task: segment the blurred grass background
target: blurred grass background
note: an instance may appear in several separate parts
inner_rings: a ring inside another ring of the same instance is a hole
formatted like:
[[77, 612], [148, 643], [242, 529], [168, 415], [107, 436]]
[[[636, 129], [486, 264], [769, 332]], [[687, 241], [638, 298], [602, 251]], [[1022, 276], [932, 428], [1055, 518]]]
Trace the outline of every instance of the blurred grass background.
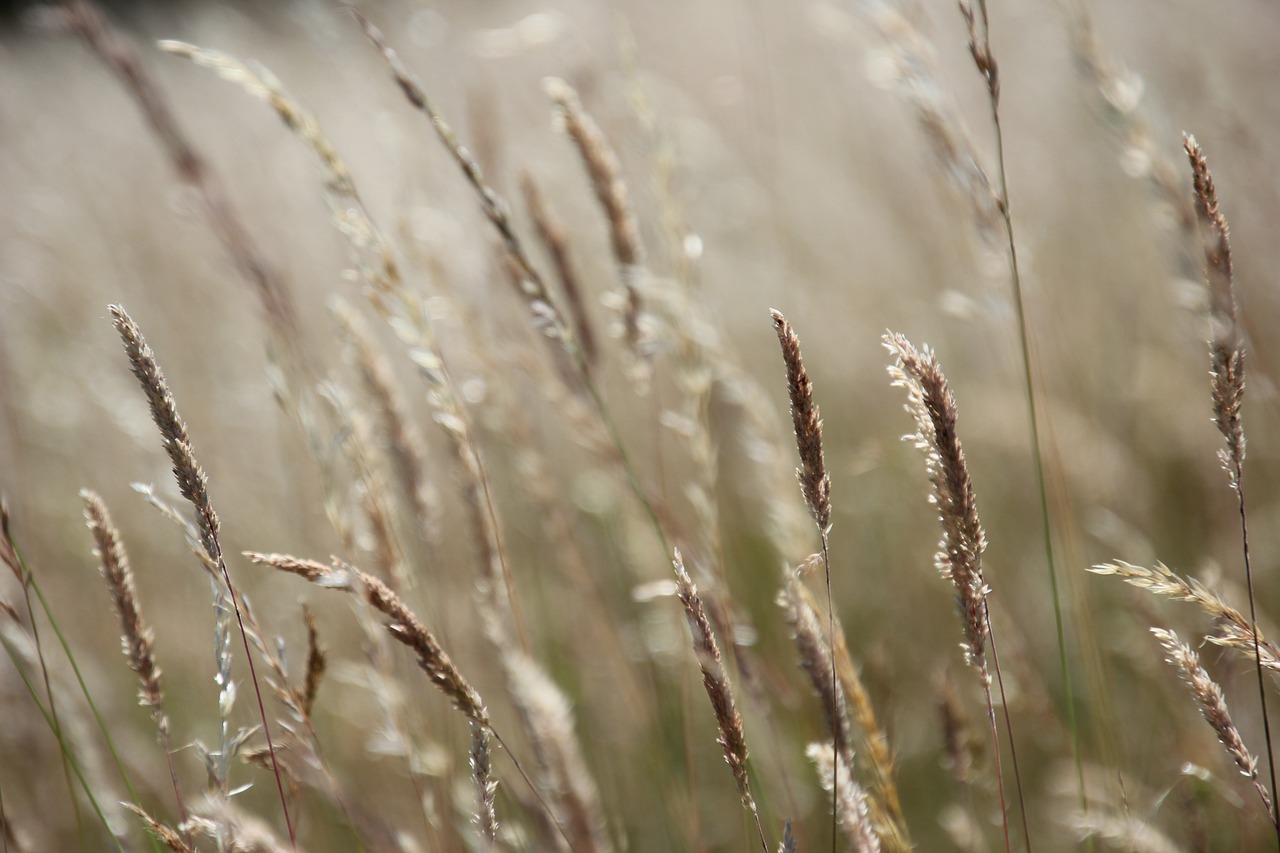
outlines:
[[[837, 606], [898, 755], [907, 818], [920, 849], [948, 849], [945, 814], [964, 798], [940, 763], [935, 678], [948, 665], [970, 701], [950, 591], [930, 566], [937, 533], [919, 453], [897, 439], [911, 426], [886, 378], [879, 336], [888, 327], [936, 348], [960, 401], [960, 425], [991, 545], [988, 564], [1037, 848], [1069, 849], [1074, 836], [1059, 820], [1075, 803], [1007, 276], [975, 239], [967, 201], [949, 189], [909, 108], [887, 82], [886, 46], [858, 3], [513, 3], [371, 3], [365, 8], [399, 48], [506, 196], [516, 199], [518, 173], [530, 169], [571, 229], [574, 256], [601, 329], [611, 317], [597, 298], [615, 286], [606, 233], [572, 147], [553, 129], [542, 78], [568, 78], [619, 149], [657, 270], [669, 264], [655, 183], [657, 165], [631, 98], [640, 84], [673, 154], [675, 199], [692, 236], [699, 301], [785, 421], [786, 394], [767, 308], [782, 308], [799, 332], [823, 414], [834, 500], [833, 573]], [[135, 480], [173, 492], [166, 461], [105, 312], [121, 301], [149, 335], [188, 422], [233, 554], [248, 548], [324, 558], [338, 547], [324, 515], [320, 478], [297, 431], [271, 397], [261, 314], [121, 87], [73, 36], [33, 26], [19, 14], [0, 38], [0, 480], [16, 535], [142, 777], [163, 778], [89, 548], [76, 491], [89, 486], [105, 495], [127, 540], [167, 681], [179, 743], [210, 734], [214, 707], [208, 592], [178, 534], [129, 490]], [[1163, 560], [1240, 602], [1239, 531], [1209, 415], [1201, 288], [1181, 274], [1173, 213], [1153, 196], [1071, 47], [1075, 5], [1046, 2], [993, 4], [993, 43], [1001, 65], [1009, 180], [1043, 415], [1048, 484], [1086, 762], [1103, 793], [1194, 849], [1182, 800], [1192, 789], [1210, 824], [1208, 850], [1265, 843], [1265, 824], [1145, 630], [1155, 620], [1194, 634], [1198, 616], [1083, 571], [1102, 559]], [[204, 71], [153, 49], [156, 38], [177, 38], [264, 62], [318, 117], [349, 164], [370, 211], [395, 241], [414, 285], [474, 311], [440, 316], [445, 349], [481, 423], [513, 556], [546, 666], [573, 698], [607, 810], [631, 848], [742, 849], [742, 820], [689, 661], [678, 609], [666, 599], [585, 616], [523, 493], [486, 365], [485, 343], [530, 337], [469, 189], [342, 8], [323, 3], [118, 5], [112, 9], [296, 299], [308, 348], [326, 369], [350, 372], [325, 302], [337, 292], [357, 302], [309, 153], [258, 103]], [[1154, 144], [1189, 190], [1180, 132], [1193, 131], [1207, 150], [1228, 218], [1251, 356], [1246, 421], [1255, 574], [1261, 612], [1277, 612], [1279, 415], [1275, 390], [1280, 149], [1280, 14], [1267, 3], [1132, 2], [1091, 9], [1101, 49], [1121, 66]], [[730, 586], [757, 631], [774, 713], [747, 712], [772, 834], [794, 816], [807, 849], [827, 844], [823, 799], [797, 745], [821, 735], [821, 714], [799, 677], [774, 597], [780, 564], [761, 536], [762, 512], [729, 411], [715, 426], [723, 447], [720, 504]], [[411, 811], [400, 768], [369, 758], [357, 676], [362, 653], [343, 603], [240, 563], [232, 570], [269, 625], [299, 643], [298, 597], [318, 605], [334, 658], [347, 661], [321, 693], [318, 722], [348, 780], [397, 821]], [[628, 528], [627, 494], [564, 436], [565, 424], [527, 388], [518, 388], [593, 568], [613, 591], [670, 576], [659, 552]], [[74, 844], [56, 750], [8, 665], [0, 668], [0, 779], [7, 812], [48, 850]], [[438, 619], [450, 652], [498, 707], [502, 689], [471, 618], [470, 550], [451, 525], [438, 564], [417, 566], [422, 611]], [[955, 100], [988, 172], [995, 172], [985, 94], [967, 53], [962, 19], [950, 4], [902, 3], [901, 14], [936, 45], [942, 97]], [[647, 730], [611, 697], [616, 673], [579, 646], [575, 618], [606, 619], [674, 694], [660, 700], [662, 746], [640, 762]], [[679, 443], [650, 424], [678, 395], [660, 377], [654, 401], [636, 399], [613, 360], [607, 392], [647, 478], [680, 507], [686, 470]], [[1265, 752], [1246, 664], [1211, 647], [1203, 651], [1255, 753]], [[445, 703], [418, 684], [413, 695], [442, 764], [464, 760]], [[446, 507], [458, 490], [407, 362], [391, 347], [440, 466], [431, 476]], [[273, 815], [269, 780], [246, 767], [253, 812]], [[677, 750], [686, 715], [695, 730], [696, 773]], [[1217, 779], [1206, 787], [1180, 770], [1190, 761]], [[304, 832], [308, 849], [347, 849]], [[507, 767], [503, 791], [522, 793]]]

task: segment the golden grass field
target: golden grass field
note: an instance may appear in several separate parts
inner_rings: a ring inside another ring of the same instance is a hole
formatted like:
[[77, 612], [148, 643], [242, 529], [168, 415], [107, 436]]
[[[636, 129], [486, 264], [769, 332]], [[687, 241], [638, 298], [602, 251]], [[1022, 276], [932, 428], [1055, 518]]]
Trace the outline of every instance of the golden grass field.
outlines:
[[[12, 16], [0, 36], [0, 480], [7, 528], [0, 552], [0, 826], [5, 850], [780, 850], [822, 849], [1264, 851], [1280, 840], [1262, 800], [1273, 795], [1259, 687], [1275, 720], [1279, 662], [1259, 639], [1266, 674], [1256, 667], [1240, 526], [1244, 505], [1259, 634], [1273, 636], [1280, 611], [1280, 298], [1279, 14], [1266, 2], [991, 2], [989, 55], [997, 61], [1003, 168], [982, 61], [982, 4], [971, 33], [955, 4], [851, 0], [792, 3], [372, 3], [361, 6], [463, 147], [451, 151], [345, 6], [301, 3], [111, 4], [104, 19], [77, 3]], [[890, 330], [934, 352], [954, 396], [961, 459], [934, 445], [942, 485], [932, 484], [882, 338]], [[100, 495], [133, 572], [113, 590], [134, 602], [132, 661], [163, 672], [140, 692], [85, 513], [84, 489]], [[1232, 427], [1214, 427], [1238, 378], [1210, 377], [1210, 340], [1245, 358], [1243, 491], [1236, 492], [1217, 455]], [[1214, 216], [1198, 214], [1183, 132], [1202, 145], [1230, 231], [1231, 283], [1205, 264]], [[956, 596], [999, 641], [995, 751], [978, 667], [966, 664]], [[781, 310], [798, 338], [816, 412], [793, 433], [788, 371], [769, 309]], [[1118, 560], [1200, 583], [1153, 594], [1088, 568]], [[829, 580], [838, 630], [833, 673], [817, 489], [830, 482]], [[955, 566], [980, 559], [967, 592], [934, 569], [943, 516]], [[1150, 628], [1170, 629], [1198, 652], [1203, 671], [1172, 668]], [[833, 737], [850, 747], [838, 773], [837, 824], [818, 767], [830, 767]], [[1258, 760], [1252, 781], [1218, 740], [1227, 730]], [[139, 341], [125, 353], [134, 322], [164, 374], [158, 380]], [[1213, 679], [1230, 709], [1229, 729], [1212, 713]], [[675, 581], [675, 548], [699, 593]]]

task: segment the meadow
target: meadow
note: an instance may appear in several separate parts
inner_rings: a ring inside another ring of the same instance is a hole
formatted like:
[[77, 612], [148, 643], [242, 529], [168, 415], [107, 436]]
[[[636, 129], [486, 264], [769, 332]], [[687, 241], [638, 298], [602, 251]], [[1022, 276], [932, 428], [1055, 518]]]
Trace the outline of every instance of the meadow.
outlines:
[[0, 849], [6, 851], [1013, 850], [1227, 851], [1280, 849], [1270, 728], [1280, 705], [1280, 597], [1280, 353], [1276, 349], [1280, 161], [1280, 16], [1264, 2], [998, 2], [612, 3], [309, 3], [74, 3], [12, 13], [0, 35], [0, 643]]

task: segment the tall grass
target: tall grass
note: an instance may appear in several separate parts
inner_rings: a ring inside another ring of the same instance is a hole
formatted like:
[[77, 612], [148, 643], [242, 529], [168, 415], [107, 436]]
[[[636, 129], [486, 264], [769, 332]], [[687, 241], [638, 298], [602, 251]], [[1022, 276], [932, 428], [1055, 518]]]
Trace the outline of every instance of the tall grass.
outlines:
[[[1248, 70], [1245, 26], [1219, 19], [1192, 84], [1147, 46], [1128, 11], [1065, 5], [1066, 14], [976, 2], [944, 14], [881, 1], [719, 11], [712, 38], [698, 11], [629, 7], [625, 26], [599, 13], [459, 6], [228, 12], [199, 6], [122, 25], [85, 0], [40, 15], [45, 28], [0, 36], [22, 76], [0, 106], [15, 139], [4, 161], [25, 215], [5, 218], [0, 353], [1, 562], [0, 827], [4, 850], [557, 850], [1249, 850], [1280, 842], [1269, 721], [1280, 665], [1272, 628], [1277, 376], [1271, 342], [1268, 154], [1247, 142], [1279, 130]], [[1244, 492], [1245, 356], [1249, 365], [1250, 502]], [[1145, 99], [1124, 70], [1125, 64], [1151, 70]], [[1215, 177], [1183, 121], [1212, 143]], [[1210, 343], [1211, 393], [1203, 388], [1202, 340]], [[1185, 23], [1191, 13], [1161, 8], [1152, 20]]]

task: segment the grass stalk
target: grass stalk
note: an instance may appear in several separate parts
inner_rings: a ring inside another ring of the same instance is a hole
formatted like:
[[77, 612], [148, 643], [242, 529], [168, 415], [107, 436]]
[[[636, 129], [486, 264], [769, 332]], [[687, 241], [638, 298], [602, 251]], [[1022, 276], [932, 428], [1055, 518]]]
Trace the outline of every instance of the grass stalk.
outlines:
[[[770, 312], [779, 342], [786, 371], [791, 413], [801, 467], [795, 472], [806, 504], [819, 532], [825, 583], [829, 642], [834, 646], [835, 622], [829, 548], [829, 533], [832, 525], [830, 493], [831, 485], [826, 469], [822, 441], [822, 421], [803, 359], [798, 336], [783, 314], [775, 309]], [[841, 800], [839, 736], [833, 738], [831, 766], [832, 782], [832, 848], [834, 853]], [[835, 659], [832, 655], [830, 662], [830, 677], [833, 687], [827, 712], [834, 728], [837, 724], [841, 714], [834, 689], [837, 680]]]
[[[1062, 681], [1076, 772], [1078, 795], [1082, 809], [1088, 809], [1085, 794], [1083, 765], [1073, 686], [1066, 650], [1066, 635], [1052, 537], [1052, 529], [1033, 374], [1031, 345], [1010, 203], [1003, 128], [999, 110], [1000, 92], [999, 66], [991, 48], [987, 0], [977, 0], [978, 15], [976, 19], [970, 0], [960, 0], [960, 8], [968, 29], [970, 53], [986, 84], [995, 139], [999, 206], [1009, 256], [1010, 280], [1016, 312], [1027, 420], [1032, 446], [1032, 459], [1042, 539], [1050, 588], [1058, 656], [1059, 676]], [[1013, 733], [1010, 727], [1009, 737], [1023, 830], [1029, 852], [1031, 843], [1020, 770], [1013, 745]], [[999, 678], [999, 688], [1008, 724], [1008, 710], [1004, 698], [1003, 679]], [[999, 676], [998, 657], [992, 656]]]
[[212, 506], [207, 489], [207, 479], [194, 454], [185, 423], [180, 416], [164, 375], [138, 326], [120, 305], [110, 305], [109, 309], [128, 356], [131, 369], [146, 395], [152, 415], [172, 464], [179, 490], [195, 510], [201, 544], [211, 563], [215, 565], [229, 597], [238, 625], [270, 757], [272, 769], [291, 846], [296, 849], [296, 837], [263, 699], [239, 601], [224, 558], [220, 541], [220, 522]]
[[[36, 627], [28, 592], [33, 591], [66, 657], [78, 685], [105, 743], [129, 796], [136, 801], [138, 794], [118, 749], [109, 727], [89, 689], [77, 659], [36, 577], [27, 564], [13, 536], [7, 508], [0, 503], [0, 560], [10, 565], [21, 578], [34, 639]], [[81, 825], [79, 810], [73, 798], [77, 827]], [[62, 745], [62, 733], [60, 727], [54, 731], [57, 738]], [[51, 701], [50, 718], [57, 722], [57, 717]], [[49, 682], [45, 671], [45, 684], [48, 691]], [[62, 752], [68, 751], [64, 744]]]
[[[1264, 730], [1272, 804], [1277, 802], [1277, 782], [1258, 628], [1243, 477], [1246, 441], [1241, 415], [1245, 386], [1246, 347], [1239, 319], [1227, 220], [1221, 210], [1214, 181], [1203, 152], [1193, 135], [1185, 135], [1184, 144], [1192, 172], [1196, 215], [1204, 247], [1210, 324], [1211, 386], [1214, 421], [1226, 444], [1218, 455], [1235, 494], [1240, 524], [1241, 543], [1259, 699]], [[1275, 830], [1278, 850], [1280, 846], [1280, 810], [1273, 808], [1270, 813]]]
[[957, 409], [955, 398], [934, 354], [926, 347], [918, 351], [903, 335], [891, 333], [884, 335], [884, 346], [897, 357], [889, 372], [894, 384], [908, 391], [907, 410], [914, 419], [918, 431], [907, 438], [925, 453], [933, 500], [944, 535], [934, 561], [939, 573], [953, 584], [962, 624], [966, 662], [977, 672], [984, 695], [991, 738], [1005, 850], [1011, 850], [999, 735], [992, 695], [992, 679], [986, 652], [992, 634], [986, 598], [991, 594], [983, 573], [982, 557], [988, 542], [978, 514], [975, 494], [962, 444], [956, 431]]

